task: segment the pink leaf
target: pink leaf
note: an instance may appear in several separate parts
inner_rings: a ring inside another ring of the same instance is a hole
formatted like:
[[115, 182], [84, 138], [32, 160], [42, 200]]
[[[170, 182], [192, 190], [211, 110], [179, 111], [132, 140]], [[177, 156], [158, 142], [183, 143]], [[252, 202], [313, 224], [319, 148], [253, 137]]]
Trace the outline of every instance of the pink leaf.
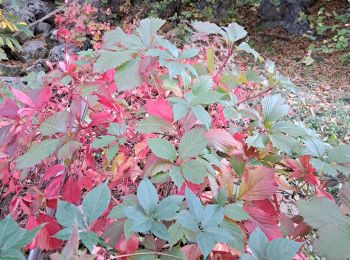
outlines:
[[61, 190], [62, 183], [64, 176], [63, 174], [54, 178], [51, 182], [45, 189], [44, 194], [45, 192], [45, 197], [48, 199], [53, 198], [58, 196]]
[[271, 195], [275, 192], [276, 186], [275, 176], [273, 169], [268, 168], [261, 166], [251, 169], [249, 169], [244, 173], [238, 196], [239, 199], [250, 201], [257, 200], [262, 200]]
[[40, 182], [42, 184], [44, 181], [56, 176], [59, 172], [63, 171], [65, 168], [64, 166], [60, 164], [55, 164], [57, 165], [54, 165], [48, 168], [45, 172], [43, 177]]
[[11, 88], [12, 94], [16, 97], [18, 101], [33, 108], [35, 107], [34, 103], [33, 102], [28, 95], [21, 91], [17, 89], [13, 88]]
[[173, 122], [173, 116], [172, 109], [167, 100], [166, 100], [162, 98], [158, 98], [158, 99], [154, 101], [152, 100], [147, 100], [145, 107], [148, 114], [156, 116], [158, 116], [163, 119], [166, 120], [171, 123]]
[[70, 177], [69, 177], [65, 183], [63, 187], [62, 194], [64, 200], [69, 202], [75, 204], [79, 203], [80, 201], [81, 190], [78, 184], [74, 178]]
[[18, 117], [17, 113], [19, 109], [15, 101], [8, 99], [4, 99], [4, 101], [0, 106], [0, 117], [6, 117], [4, 118], [14, 119]]
[[54, 218], [49, 216], [45, 214], [39, 214], [37, 219], [36, 220], [34, 216], [30, 216], [28, 221], [27, 228], [28, 229], [32, 229], [39, 225], [44, 224], [46, 224], [39, 231], [36, 236], [33, 242], [31, 243], [30, 248], [38, 247], [39, 248], [43, 250], [51, 250], [58, 249], [62, 246], [62, 241], [51, 236], [55, 235], [60, 229], [59, 225]]
[[243, 151], [243, 145], [239, 141], [235, 140], [231, 134], [227, 131], [223, 129], [209, 129], [205, 134], [208, 140], [209, 145], [213, 147], [215, 149], [224, 152], [228, 152], [232, 150], [232, 149], [236, 150]]
[[245, 222], [244, 224], [247, 229], [251, 234], [257, 226], [261, 229], [270, 240], [276, 238], [283, 237], [279, 229], [278, 222], [278, 216], [276, 211], [273, 212], [271, 209], [272, 205], [268, 200], [264, 200], [264, 201], [250, 205], [244, 205], [244, 209], [250, 216], [250, 220]]

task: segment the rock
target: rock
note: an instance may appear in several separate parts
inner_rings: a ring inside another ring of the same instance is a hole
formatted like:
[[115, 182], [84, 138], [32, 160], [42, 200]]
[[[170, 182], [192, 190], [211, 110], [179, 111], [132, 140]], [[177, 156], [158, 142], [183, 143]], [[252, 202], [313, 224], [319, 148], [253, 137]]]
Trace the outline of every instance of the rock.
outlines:
[[47, 57], [48, 51], [45, 41], [39, 40], [28, 40], [30, 41], [26, 41], [22, 46], [24, 51], [22, 57], [23, 57], [25, 61], [29, 61], [31, 59], [38, 59]]
[[18, 63], [4, 62], [0, 62], [0, 76], [13, 77], [17, 76], [21, 73], [22, 67], [23, 65]]
[[64, 58], [66, 51], [70, 54], [76, 53], [80, 51], [81, 50], [72, 45], [66, 44], [61, 44], [59, 45], [54, 47], [50, 50], [48, 58], [50, 62], [57, 62], [63, 60], [64, 60]]
[[17, 8], [12, 4], [13, 0], [3, 0], [2, 5], [4, 10], [11, 12], [16, 16], [22, 21], [29, 23], [33, 22], [41, 18], [53, 10], [48, 3], [41, 0], [16, 0], [17, 4], [18, 8]]
[[13, 86], [17, 88], [22, 89], [26, 86], [25, 85], [23, 82], [21, 77], [0, 77], [0, 82], [5, 86]]
[[281, 26], [290, 33], [294, 35], [301, 35], [309, 33], [310, 29], [306, 16], [303, 16], [303, 14], [307, 14], [308, 12], [307, 8], [311, 6], [317, 0], [279, 0], [279, 4], [276, 7], [275, 0], [262, 0], [259, 7], [258, 13], [262, 20], [268, 27], [272, 28], [277, 26]]
[[38, 23], [35, 27], [35, 34], [44, 34], [42, 35], [47, 36], [49, 35], [52, 28], [53, 27], [49, 24], [45, 22], [42, 22]]

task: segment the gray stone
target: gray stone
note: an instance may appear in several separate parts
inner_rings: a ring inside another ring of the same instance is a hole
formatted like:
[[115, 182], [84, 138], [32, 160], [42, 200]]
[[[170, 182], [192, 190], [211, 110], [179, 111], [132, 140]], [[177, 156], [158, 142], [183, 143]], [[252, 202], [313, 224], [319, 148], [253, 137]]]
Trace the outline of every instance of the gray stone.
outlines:
[[279, 5], [276, 5], [274, 0], [262, 0], [259, 7], [258, 13], [262, 20], [268, 27], [272, 28], [277, 26], [281, 26], [290, 33], [294, 35], [301, 35], [305, 34], [310, 33], [310, 28], [307, 20], [305, 15], [303, 16], [302, 14], [307, 14], [308, 12], [307, 8], [316, 2], [316, 0], [279, 0]]
[[25, 85], [22, 80], [22, 77], [6, 77], [1, 76], [0, 79], [1, 84], [3, 84], [5, 86], [12, 86], [17, 88], [22, 89], [26, 86]]
[[38, 23], [35, 27], [35, 34], [44, 34], [42, 35], [47, 36], [49, 35], [52, 28], [53, 27], [49, 24], [45, 22], [42, 22]]
[[60, 45], [53, 47], [50, 51], [48, 57], [49, 61], [53, 62], [57, 62], [63, 60], [64, 60], [65, 55], [66, 51], [70, 54], [76, 53], [80, 51], [80, 49], [72, 45], [66, 44], [60, 44]]
[[38, 59], [47, 57], [48, 51], [47, 47], [46, 49], [46, 44], [44, 41], [40, 40], [28, 40], [30, 41], [26, 41], [22, 46], [24, 51], [22, 56], [25, 61], [28, 61], [32, 59]]
[[53, 10], [48, 3], [41, 0], [18, 0], [16, 1], [18, 6], [17, 10], [13, 4], [12, 5], [12, 0], [3, 0], [2, 6], [6, 11], [11, 12], [17, 16], [22, 21], [29, 23], [33, 22], [41, 18]]
[[21, 73], [22, 67], [23, 65], [18, 63], [2, 62], [0, 62], [0, 76], [13, 77], [17, 76]]

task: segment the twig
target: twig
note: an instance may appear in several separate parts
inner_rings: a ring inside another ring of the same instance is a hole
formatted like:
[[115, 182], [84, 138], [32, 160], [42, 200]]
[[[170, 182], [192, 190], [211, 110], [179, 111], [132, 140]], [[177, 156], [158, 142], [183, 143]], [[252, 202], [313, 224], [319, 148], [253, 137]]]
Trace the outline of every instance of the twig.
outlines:
[[266, 90], [259, 93], [253, 96], [247, 98], [235, 104], [235, 105], [239, 105], [240, 104], [254, 99], [264, 95], [265, 94], [269, 92], [274, 88], [272, 87], [271, 87], [267, 89]]
[[170, 254], [157, 252], [139, 252], [141, 253], [136, 253], [130, 254], [118, 255], [114, 257], [116, 258], [120, 258], [132, 256], [143, 255], [157, 255], [170, 257], [176, 259], [182, 259], [181, 257], [175, 256]]
[[[39, 23], [45, 20], [58, 13], [62, 11], [66, 8], [66, 5], [63, 5], [53, 11], [49, 13], [43, 17], [36, 21], [33, 21], [35, 22], [29, 24], [28, 27], [30, 27], [34, 26]], [[22, 31], [18, 31], [14, 33], [13, 32], [12, 37], [14, 37], [18, 36], [21, 32]]]

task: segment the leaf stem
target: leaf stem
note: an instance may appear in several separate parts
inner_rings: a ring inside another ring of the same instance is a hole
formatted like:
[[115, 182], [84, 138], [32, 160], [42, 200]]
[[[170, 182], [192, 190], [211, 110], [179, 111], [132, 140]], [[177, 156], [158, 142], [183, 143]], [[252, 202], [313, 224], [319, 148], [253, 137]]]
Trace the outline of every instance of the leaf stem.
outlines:
[[141, 255], [150, 255], [154, 254], [155, 255], [166, 256], [171, 257], [175, 259], [180, 259], [182, 260], [183, 258], [169, 254], [165, 253], [157, 252], [151, 251], [153, 252], [142, 252], [130, 254], [118, 255], [115, 256], [116, 259], [125, 257]]

